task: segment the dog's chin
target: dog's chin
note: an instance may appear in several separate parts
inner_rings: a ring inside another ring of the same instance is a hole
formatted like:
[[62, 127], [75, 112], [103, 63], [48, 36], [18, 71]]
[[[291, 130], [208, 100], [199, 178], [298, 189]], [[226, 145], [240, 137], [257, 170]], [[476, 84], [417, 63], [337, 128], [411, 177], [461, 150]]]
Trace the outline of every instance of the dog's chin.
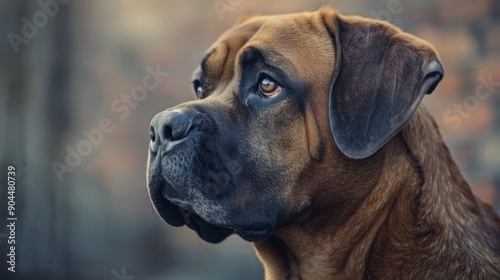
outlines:
[[163, 200], [163, 203], [155, 203], [156, 208], [159, 215], [165, 222], [172, 226], [178, 227], [186, 225], [189, 228], [196, 232], [201, 239], [210, 243], [220, 243], [233, 233], [237, 234], [244, 239], [251, 242], [261, 241], [270, 237], [272, 233], [272, 226], [265, 224], [254, 224], [246, 226], [216, 225], [205, 220], [191, 210], [180, 207], [167, 200]]
[[186, 217], [186, 223], [187, 227], [193, 230], [197, 233], [199, 237], [205, 241], [212, 243], [219, 243], [226, 239], [229, 236], [235, 232], [230, 228], [218, 226], [211, 224], [204, 220], [196, 214], [192, 213], [187, 219]]
[[191, 211], [185, 210], [174, 204], [166, 200], [161, 203], [155, 203], [155, 207], [159, 216], [168, 224], [175, 227], [180, 227], [185, 225], [196, 232], [202, 240], [212, 243], [219, 243], [225, 239], [234, 232], [234, 231], [229, 228], [222, 227], [210, 224]]

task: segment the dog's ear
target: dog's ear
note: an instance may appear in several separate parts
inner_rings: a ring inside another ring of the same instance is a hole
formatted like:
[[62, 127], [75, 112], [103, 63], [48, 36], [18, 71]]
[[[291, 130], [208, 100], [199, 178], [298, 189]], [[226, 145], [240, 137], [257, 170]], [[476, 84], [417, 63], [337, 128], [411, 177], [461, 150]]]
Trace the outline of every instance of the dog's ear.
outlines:
[[348, 157], [357, 159], [368, 157], [377, 151], [401, 129], [408, 122], [419, 105], [424, 95], [432, 92], [443, 77], [443, 69], [436, 53], [429, 44], [396, 28], [384, 22], [356, 17], [347, 17], [335, 15], [335, 20], [328, 27], [334, 43], [336, 61], [329, 100], [329, 119], [332, 134], [338, 148]]

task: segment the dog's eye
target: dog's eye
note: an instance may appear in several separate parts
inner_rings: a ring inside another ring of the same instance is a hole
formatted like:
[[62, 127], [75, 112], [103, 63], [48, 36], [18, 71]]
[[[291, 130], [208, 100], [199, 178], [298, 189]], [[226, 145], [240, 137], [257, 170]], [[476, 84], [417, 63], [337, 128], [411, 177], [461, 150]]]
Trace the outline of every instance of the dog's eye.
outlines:
[[277, 96], [282, 92], [283, 88], [276, 83], [276, 82], [271, 79], [267, 77], [265, 77], [260, 80], [259, 85], [259, 93], [264, 96], [268, 98], [272, 98]]
[[198, 86], [196, 89], [196, 94], [200, 99], [202, 96], [204, 91], [202, 86]]
[[194, 82], [193, 80], [193, 85], [195, 93], [195, 94], [199, 100], [203, 98], [204, 90], [202, 86], [200, 81], [199, 80], [195, 80]]

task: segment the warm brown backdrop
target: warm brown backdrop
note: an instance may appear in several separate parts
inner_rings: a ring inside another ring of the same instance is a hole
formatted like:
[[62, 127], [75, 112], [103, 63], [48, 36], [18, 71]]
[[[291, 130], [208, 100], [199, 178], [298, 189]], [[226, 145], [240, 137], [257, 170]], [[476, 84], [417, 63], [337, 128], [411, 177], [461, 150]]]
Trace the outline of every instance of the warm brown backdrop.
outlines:
[[[123, 269], [138, 279], [262, 279], [262, 270], [250, 245], [233, 236], [217, 247], [206, 243], [189, 230], [168, 227], [154, 214], [146, 193], [145, 166], [150, 118], [163, 109], [194, 98], [190, 84], [191, 73], [206, 48], [227, 28], [247, 14], [270, 14], [314, 10], [327, 3], [346, 14], [355, 14], [386, 19], [408, 31], [431, 42], [440, 53], [446, 74], [438, 89], [424, 100], [441, 126], [454, 156], [478, 196], [500, 209], [500, 4], [495, 0], [441, 0], [345, 0], [329, 1], [261, 0], [218, 0], [214, 1], [190, 0], [73, 0], [54, 8], [43, 25], [43, 16], [35, 19], [41, 27], [15, 49], [8, 38], [10, 32], [21, 36], [25, 17], [29, 21], [44, 11], [42, 5], [56, 0], [15, 0], [0, 3], [0, 80], [0, 155], [2, 159], [2, 179], [8, 164], [15, 164], [18, 170], [17, 210], [20, 221], [17, 229], [18, 279], [116, 279]], [[81, 131], [96, 129], [103, 118], [109, 118], [116, 129], [105, 135], [100, 143], [59, 181], [51, 165], [54, 161], [64, 164], [67, 146], [74, 149], [85, 137]], [[147, 73], [145, 66], [157, 67], [170, 74], [125, 116], [114, 112], [111, 106], [134, 89]], [[3, 186], [0, 190], [1, 224], [0, 237], [2, 280], [5, 273], [5, 218], [6, 194]], [[219, 15], [213, 3], [220, 7], [230, 4], [230, 10]], [[487, 88], [483, 82], [498, 81]]]

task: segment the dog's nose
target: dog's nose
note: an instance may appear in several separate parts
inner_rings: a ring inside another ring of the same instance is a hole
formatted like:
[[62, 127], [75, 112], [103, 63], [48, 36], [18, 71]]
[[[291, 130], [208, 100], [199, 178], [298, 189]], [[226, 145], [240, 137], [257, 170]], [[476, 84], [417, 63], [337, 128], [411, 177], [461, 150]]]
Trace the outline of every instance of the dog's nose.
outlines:
[[150, 133], [150, 137], [151, 141], [150, 148], [152, 152], [156, 152], [162, 144], [167, 144], [168, 142], [172, 142], [183, 139], [188, 135], [191, 130], [193, 123], [193, 116], [185, 111], [177, 110], [172, 111], [166, 111], [159, 113], [153, 118], [151, 122]]

